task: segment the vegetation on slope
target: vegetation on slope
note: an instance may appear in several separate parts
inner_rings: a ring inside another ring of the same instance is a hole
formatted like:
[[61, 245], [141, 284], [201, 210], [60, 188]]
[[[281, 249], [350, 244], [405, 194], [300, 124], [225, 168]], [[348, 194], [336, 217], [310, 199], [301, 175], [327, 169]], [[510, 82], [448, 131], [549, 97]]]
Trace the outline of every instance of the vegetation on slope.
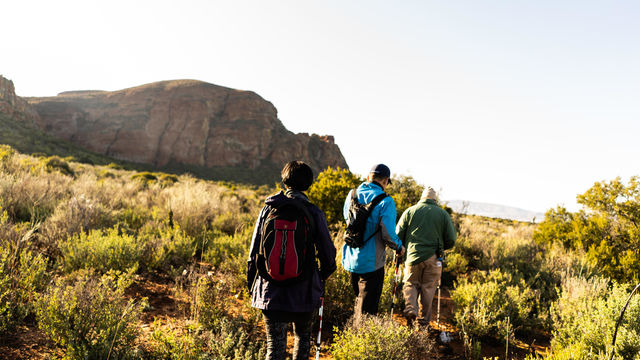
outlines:
[[[116, 166], [87, 165], [58, 157], [36, 157], [24, 155], [5, 145], [0, 147], [0, 336], [7, 338], [19, 327], [41, 334], [55, 344], [47, 356], [77, 359], [133, 358], [194, 359], [252, 359], [264, 357], [265, 344], [260, 312], [250, 308], [244, 273], [253, 224], [264, 197], [276, 189], [200, 180], [189, 176], [124, 170]], [[462, 346], [461, 354], [473, 359], [489, 354], [486, 349], [497, 346], [510, 357], [523, 358], [534, 341], [550, 341], [550, 353], [541, 356], [553, 359], [603, 359], [614, 350], [616, 359], [632, 359], [640, 357], [640, 298], [632, 299], [619, 329], [616, 349], [611, 347], [615, 322], [630, 292], [632, 276], [613, 279], [596, 257], [585, 256], [585, 248], [565, 245], [567, 223], [555, 223], [551, 215], [540, 225], [452, 214], [460, 235], [455, 248], [447, 255], [445, 283], [450, 285], [456, 311], [444, 321], [455, 323], [455, 337]], [[429, 358], [437, 350], [429, 333], [403, 327], [384, 318], [357, 324], [347, 321], [354, 308], [348, 273], [340, 268], [328, 281], [325, 303], [325, 344], [335, 358]], [[344, 196], [362, 180], [344, 169], [329, 169], [321, 174], [308, 194], [331, 218], [336, 245], [340, 250], [340, 213]], [[389, 190], [400, 208], [416, 202], [423, 187], [409, 177], [400, 177]], [[612, 242], [624, 235], [635, 236], [632, 222], [618, 214], [608, 222]], [[392, 272], [387, 270], [380, 312], [387, 313], [391, 305]], [[400, 339], [421, 345], [422, 353], [408, 352]], [[611, 198], [631, 209], [640, 207], [637, 197], [621, 203], [619, 196]], [[633, 269], [620, 262], [617, 267], [630, 274]], [[396, 310], [404, 306], [401, 297], [396, 297]]]

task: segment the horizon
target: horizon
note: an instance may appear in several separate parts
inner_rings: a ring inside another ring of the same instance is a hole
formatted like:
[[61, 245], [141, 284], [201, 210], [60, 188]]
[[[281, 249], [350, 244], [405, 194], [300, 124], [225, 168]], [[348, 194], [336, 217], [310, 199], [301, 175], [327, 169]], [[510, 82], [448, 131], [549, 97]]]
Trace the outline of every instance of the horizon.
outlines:
[[364, 174], [375, 163], [387, 163], [393, 174], [410, 175], [420, 183], [441, 190], [444, 198], [498, 204], [542, 213], [561, 204], [575, 212], [575, 198], [597, 182], [621, 177], [625, 182], [639, 171], [631, 162], [640, 155], [634, 136], [640, 132], [640, 109], [636, 100], [640, 94], [640, 47], [635, 40], [640, 34], [640, 4], [617, 1], [601, 3], [539, 1], [535, 3], [475, 2], [410, 2], [392, 5], [380, 1], [330, 2], [303, 5], [290, 1], [269, 4], [256, 1], [221, 2], [191, 1], [177, 4], [167, 1], [114, 2], [106, 3], [25, 1], [6, 4], [4, 20], [12, 35], [2, 40], [4, 57], [0, 59], [0, 73], [13, 82], [19, 97], [53, 96], [61, 92], [94, 89], [114, 91], [164, 80], [193, 79], [222, 86], [255, 92], [278, 108], [278, 117], [289, 131], [333, 135], [353, 173]]

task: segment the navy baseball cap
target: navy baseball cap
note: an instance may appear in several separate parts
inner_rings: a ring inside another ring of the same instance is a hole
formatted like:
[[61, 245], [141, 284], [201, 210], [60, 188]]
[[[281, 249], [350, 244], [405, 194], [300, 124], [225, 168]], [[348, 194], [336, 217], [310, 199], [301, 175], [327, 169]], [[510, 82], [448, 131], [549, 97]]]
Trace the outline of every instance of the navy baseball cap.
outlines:
[[383, 164], [376, 164], [371, 168], [370, 173], [378, 175], [389, 178], [389, 184], [391, 184], [391, 175], [389, 167]]

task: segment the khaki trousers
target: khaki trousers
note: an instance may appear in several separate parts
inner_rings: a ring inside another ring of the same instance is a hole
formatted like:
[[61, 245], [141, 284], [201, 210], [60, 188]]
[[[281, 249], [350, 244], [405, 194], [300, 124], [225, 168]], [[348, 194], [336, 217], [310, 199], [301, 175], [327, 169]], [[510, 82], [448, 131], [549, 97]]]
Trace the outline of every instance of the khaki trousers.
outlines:
[[403, 292], [405, 303], [405, 308], [404, 312], [405, 316], [413, 315], [418, 317], [418, 297], [420, 297], [420, 315], [418, 318], [419, 323], [423, 325], [427, 325], [431, 319], [432, 307], [432, 303], [442, 272], [442, 266], [435, 255], [430, 258], [420, 263], [414, 265], [406, 266], [404, 272], [404, 281]]

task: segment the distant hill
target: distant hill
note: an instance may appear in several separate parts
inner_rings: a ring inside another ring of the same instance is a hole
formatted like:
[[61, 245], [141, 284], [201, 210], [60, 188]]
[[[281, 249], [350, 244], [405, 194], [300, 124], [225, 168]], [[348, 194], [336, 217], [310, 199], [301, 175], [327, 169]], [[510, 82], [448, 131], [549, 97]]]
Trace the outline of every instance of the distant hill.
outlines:
[[526, 210], [514, 207], [502, 205], [486, 203], [465, 201], [461, 200], [450, 200], [444, 202], [456, 212], [484, 216], [489, 217], [531, 222], [541, 222], [544, 218], [544, 213]]
[[23, 98], [16, 95], [11, 81], [0, 76], [0, 143], [7, 143], [26, 153], [40, 152], [49, 155], [73, 156], [82, 161], [89, 157], [93, 161], [104, 162], [96, 157], [108, 158], [150, 169], [176, 173], [190, 172], [202, 178], [266, 184], [272, 184], [279, 179], [279, 172], [283, 164], [292, 160], [304, 160], [317, 172], [329, 167], [349, 168], [332, 136], [302, 133], [296, 134], [286, 129], [277, 116], [277, 108], [254, 92], [237, 90], [195, 80], [181, 80], [163, 81], [113, 92], [96, 90], [63, 92], [54, 97]]

